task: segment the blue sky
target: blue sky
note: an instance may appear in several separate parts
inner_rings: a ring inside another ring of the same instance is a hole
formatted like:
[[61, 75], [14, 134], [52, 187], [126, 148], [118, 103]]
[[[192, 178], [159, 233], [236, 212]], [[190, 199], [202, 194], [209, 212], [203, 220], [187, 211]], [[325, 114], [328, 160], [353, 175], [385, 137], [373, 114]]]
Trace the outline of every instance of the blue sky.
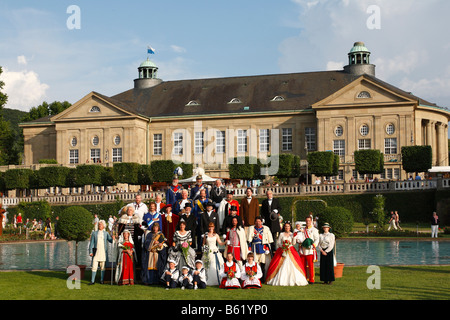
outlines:
[[[450, 39], [448, 35], [450, 4], [448, 0], [244, 0], [216, 1], [212, 0], [132, 1], [57, 1], [3, 0], [0, 4], [0, 64], [4, 72], [0, 78], [6, 83], [4, 90], [10, 97], [6, 107], [26, 111], [44, 101], [66, 100], [73, 103], [92, 91], [113, 95], [132, 88], [139, 64], [147, 58], [146, 49], [149, 44], [157, 51], [151, 58], [159, 67], [159, 77], [165, 81], [187, 79], [331, 70], [340, 69], [347, 63], [347, 54], [355, 41], [364, 41], [372, 54], [371, 58], [376, 67], [376, 74], [379, 78], [441, 106], [450, 107]], [[67, 21], [71, 16], [66, 10], [71, 4], [80, 7], [80, 29], [68, 30]], [[380, 8], [379, 29], [371, 29], [366, 25], [373, 13], [367, 11], [372, 4]]]

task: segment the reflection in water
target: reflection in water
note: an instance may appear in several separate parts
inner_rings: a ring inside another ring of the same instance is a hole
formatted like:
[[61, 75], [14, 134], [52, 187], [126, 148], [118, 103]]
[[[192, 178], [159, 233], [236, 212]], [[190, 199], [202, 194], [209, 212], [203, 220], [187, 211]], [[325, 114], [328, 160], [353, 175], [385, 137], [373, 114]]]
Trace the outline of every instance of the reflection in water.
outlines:
[[[417, 241], [395, 240], [342, 240], [338, 239], [336, 245], [336, 253], [337, 261], [349, 265], [426, 265], [450, 264], [450, 241]], [[38, 242], [22, 243], [0, 244], [0, 269], [23, 269], [27, 270], [36, 269], [57, 269], [62, 270], [75, 263], [75, 242], [58, 241], [54, 242]], [[88, 251], [89, 241], [78, 243], [78, 263], [91, 267], [91, 258]], [[109, 243], [109, 262], [117, 255], [117, 250]]]

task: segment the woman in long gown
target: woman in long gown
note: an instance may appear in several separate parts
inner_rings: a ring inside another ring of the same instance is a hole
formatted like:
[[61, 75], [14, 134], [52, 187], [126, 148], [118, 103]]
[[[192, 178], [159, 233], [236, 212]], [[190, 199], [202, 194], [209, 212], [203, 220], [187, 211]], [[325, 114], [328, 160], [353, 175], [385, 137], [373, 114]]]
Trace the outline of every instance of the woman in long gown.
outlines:
[[221, 280], [219, 273], [224, 261], [216, 244], [222, 245], [224, 244], [220, 239], [219, 235], [215, 231], [215, 225], [211, 222], [208, 226], [209, 232], [205, 234], [203, 242], [203, 254], [202, 258], [203, 264], [206, 270], [207, 286], [219, 285]]
[[321, 253], [320, 258], [320, 280], [327, 284], [332, 284], [335, 279], [334, 271], [335, 235], [329, 231], [331, 227], [327, 222], [322, 226], [324, 233], [319, 235], [319, 245], [318, 247]]
[[135, 264], [136, 258], [133, 239], [132, 240], [131, 234], [128, 230], [124, 230], [122, 234], [119, 239], [118, 247], [119, 251], [118, 254], [118, 258], [116, 270], [116, 276], [115, 280], [118, 285], [134, 285]]
[[277, 251], [272, 259], [267, 272], [266, 280], [266, 284], [277, 286], [304, 286], [308, 284], [306, 277], [305, 268], [301, 260], [299, 255], [296, 251], [294, 246], [295, 244], [295, 240], [293, 236], [290, 222], [286, 222], [283, 227], [283, 231], [280, 235], [277, 242]]
[[144, 245], [142, 257], [142, 270], [141, 272], [142, 282], [147, 285], [154, 284], [159, 284], [161, 277], [165, 267], [167, 257], [166, 248], [166, 239], [160, 229], [159, 223], [155, 222], [152, 226], [151, 231], [146, 229], [144, 237]]
[[181, 272], [183, 266], [187, 266], [194, 270], [195, 264], [195, 258], [196, 254], [194, 249], [191, 247], [192, 243], [192, 238], [191, 231], [186, 230], [186, 224], [183, 220], [179, 224], [180, 229], [174, 233], [174, 237], [172, 247], [169, 249], [168, 260], [175, 260], [178, 270]]

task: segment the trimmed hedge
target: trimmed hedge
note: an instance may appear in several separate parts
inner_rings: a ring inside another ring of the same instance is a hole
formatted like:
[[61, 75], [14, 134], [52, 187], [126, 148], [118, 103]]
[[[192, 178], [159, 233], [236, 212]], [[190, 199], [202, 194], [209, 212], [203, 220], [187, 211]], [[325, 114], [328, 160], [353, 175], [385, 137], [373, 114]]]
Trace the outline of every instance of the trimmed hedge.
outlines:
[[403, 169], [407, 172], [427, 172], [432, 166], [432, 146], [404, 146], [401, 148], [402, 158], [402, 165]]
[[378, 150], [358, 150], [354, 152], [355, 168], [358, 173], [363, 174], [378, 174], [384, 172], [384, 155]]
[[70, 169], [67, 167], [55, 166], [50, 167], [43, 167], [36, 171], [39, 188], [60, 187], [67, 187], [67, 176]]
[[30, 176], [33, 175], [33, 170], [29, 169], [8, 169], [4, 174], [5, 187], [7, 190], [20, 189], [28, 189], [30, 186]]
[[338, 175], [339, 163], [339, 156], [334, 154], [333, 152], [327, 151], [317, 151], [308, 153], [307, 157], [308, 163], [308, 168], [309, 172], [317, 176], [334, 176]]

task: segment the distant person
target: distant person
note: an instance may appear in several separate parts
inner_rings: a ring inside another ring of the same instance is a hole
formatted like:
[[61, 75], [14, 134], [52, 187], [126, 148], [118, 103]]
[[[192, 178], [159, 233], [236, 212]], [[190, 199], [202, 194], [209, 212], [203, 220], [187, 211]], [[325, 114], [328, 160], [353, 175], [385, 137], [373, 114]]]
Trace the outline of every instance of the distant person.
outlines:
[[399, 224], [400, 221], [398, 211], [395, 211], [395, 223], [396, 227], [400, 230], [402, 230], [402, 229]]
[[388, 231], [392, 230], [390, 229], [392, 228], [396, 230], [397, 230], [396, 220], [396, 216], [394, 212], [392, 210], [390, 214], [391, 218], [390, 216]]
[[440, 221], [438, 216], [436, 212], [433, 212], [433, 215], [431, 219], [431, 237], [434, 238], [438, 238], [438, 230]]

